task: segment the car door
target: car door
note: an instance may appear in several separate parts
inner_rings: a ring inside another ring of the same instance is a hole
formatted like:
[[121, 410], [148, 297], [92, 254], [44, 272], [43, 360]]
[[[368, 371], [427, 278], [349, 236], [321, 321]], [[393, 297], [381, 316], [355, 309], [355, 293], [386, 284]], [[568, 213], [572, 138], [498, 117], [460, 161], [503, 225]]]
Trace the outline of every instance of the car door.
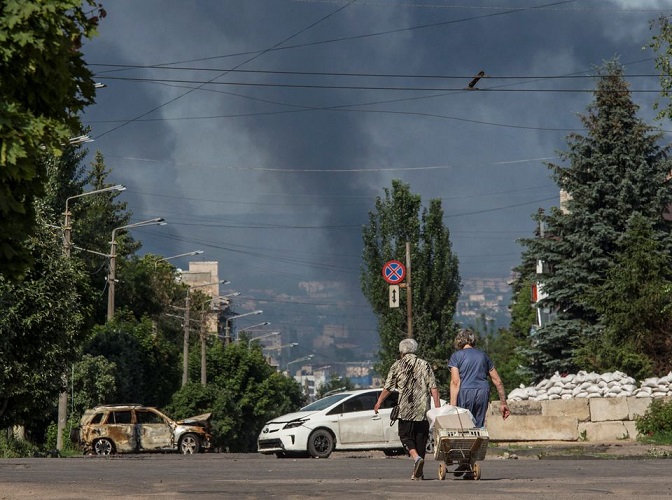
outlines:
[[137, 439], [135, 425], [132, 420], [132, 414], [131, 410], [117, 410], [109, 412], [105, 424], [100, 426], [101, 432], [101, 437], [106, 437], [113, 441], [115, 448], [118, 453], [133, 452], [137, 450]]
[[372, 391], [365, 393], [356, 395], [346, 400], [337, 407], [338, 431], [337, 442], [343, 445], [356, 445], [366, 443], [380, 443], [384, 441], [384, 436], [381, 416], [374, 413], [373, 408], [376, 402], [378, 391]]
[[384, 441], [389, 444], [394, 446], [399, 445], [398, 426], [397, 421], [390, 426], [390, 418], [393, 407], [398, 404], [398, 392], [392, 391], [383, 402], [379, 410], [384, 437]]
[[159, 450], [168, 450], [173, 449], [173, 430], [169, 422], [167, 422], [163, 416], [150, 409], [136, 409], [135, 413], [139, 439], [139, 449], [144, 451]]

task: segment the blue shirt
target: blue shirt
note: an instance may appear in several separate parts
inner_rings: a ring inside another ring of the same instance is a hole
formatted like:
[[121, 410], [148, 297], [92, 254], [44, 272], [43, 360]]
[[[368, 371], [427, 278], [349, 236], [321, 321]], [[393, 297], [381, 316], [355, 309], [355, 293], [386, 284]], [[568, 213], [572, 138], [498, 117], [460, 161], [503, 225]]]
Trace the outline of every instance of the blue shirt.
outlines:
[[484, 389], [489, 390], [488, 374], [494, 368], [494, 364], [484, 352], [474, 348], [466, 348], [453, 353], [448, 363], [449, 368], [454, 367], [458, 369], [460, 377], [460, 389]]

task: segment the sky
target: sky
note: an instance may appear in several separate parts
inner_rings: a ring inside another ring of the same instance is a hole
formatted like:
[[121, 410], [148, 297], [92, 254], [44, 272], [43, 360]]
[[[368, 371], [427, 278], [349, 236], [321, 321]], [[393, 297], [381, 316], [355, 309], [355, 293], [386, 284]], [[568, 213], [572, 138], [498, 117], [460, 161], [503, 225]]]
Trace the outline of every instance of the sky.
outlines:
[[[97, 81], [106, 84], [82, 118], [94, 141], [85, 145], [91, 155], [100, 150], [111, 173], [108, 181], [128, 187], [119, 199], [127, 202], [135, 222], [162, 216], [169, 224], [133, 230], [144, 251], [167, 256], [198, 250], [205, 252], [194, 259], [219, 262], [220, 278], [232, 281], [219, 292], [241, 291], [233, 306], [239, 314], [262, 308], [263, 315], [238, 320], [238, 328], [269, 320], [274, 331], [306, 330], [325, 324], [343, 325], [361, 344], [376, 345], [375, 322], [359, 284], [362, 248], [361, 230], [377, 198], [399, 178], [427, 202], [440, 197], [462, 279], [507, 278], [520, 260], [521, 248], [517, 240], [534, 234], [533, 213], [559, 204], [559, 194], [544, 162], [556, 162], [570, 132], [582, 132], [579, 116], [591, 102], [596, 66], [618, 57], [644, 120], [665, 130], [670, 124], [656, 122], [653, 107], [660, 88], [649, 43], [654, 34], [649, 21], [672, 12], [672, 0], [469, 0], [116, 0], [103, 3], [108, 15], [100, 24], [100, 35], [84, 45], [85, 58]], [[486, 74], [470, 90], [467, 86], [480, 71]], [[170, 261], [186, 270], [189, 257]]]

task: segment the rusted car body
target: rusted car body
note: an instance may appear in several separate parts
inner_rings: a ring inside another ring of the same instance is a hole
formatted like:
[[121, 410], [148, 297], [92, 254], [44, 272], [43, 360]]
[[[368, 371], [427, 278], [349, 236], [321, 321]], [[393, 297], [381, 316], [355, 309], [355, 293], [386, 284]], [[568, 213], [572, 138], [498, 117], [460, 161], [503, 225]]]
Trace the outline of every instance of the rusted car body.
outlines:
[[80, 421], [80, 426], [71, 432], [71, 439], [81, 445], [86, 453], [102, 455], [117, 453], [129, 453], [179, 451], [184, 454], [198, 453], [212, 448], [212, 439], [209, 429], [210, 414], [201, 415], [175, 422], [156, 408], [133, 404], [124, 405], [105, 405], [86, 410]]

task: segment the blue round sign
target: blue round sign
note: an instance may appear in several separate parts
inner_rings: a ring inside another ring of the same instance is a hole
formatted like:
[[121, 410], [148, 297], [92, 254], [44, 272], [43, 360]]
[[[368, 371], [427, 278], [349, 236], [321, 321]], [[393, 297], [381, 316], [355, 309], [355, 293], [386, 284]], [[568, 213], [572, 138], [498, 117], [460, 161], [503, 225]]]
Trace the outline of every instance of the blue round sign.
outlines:
[[388, 283], [393, 284], [399, 284], [404, 280], [406, 272], [405, 266], [400, 262], [396, 260], [392, 260], [387, 262], [383, 267], [382, 272], [383, 277]]

